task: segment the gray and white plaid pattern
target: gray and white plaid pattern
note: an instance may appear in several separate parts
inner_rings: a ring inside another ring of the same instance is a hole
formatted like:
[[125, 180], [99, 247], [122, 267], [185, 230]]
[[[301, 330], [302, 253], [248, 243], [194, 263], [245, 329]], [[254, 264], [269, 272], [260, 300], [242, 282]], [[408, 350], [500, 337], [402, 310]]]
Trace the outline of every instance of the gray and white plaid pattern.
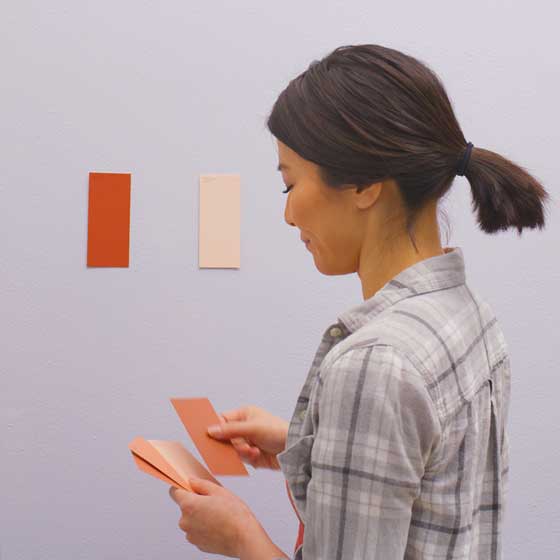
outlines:
[[504, 335], [490, 307], [466, 285], [462, 249], [446, 247], [445, 254], [426, 259], [402, 271], [372, 297], [344, 313], [324, 333], [296, 405], [289, 427], [286, 449], [277, 456], [299, 514], [305, 524], [304, 543], [296, 552], [295, 558], [308, 560], [409, 559], [501, 559], [501, 532], [508, 468], [507, 418], [510, 388], [510, 367]]

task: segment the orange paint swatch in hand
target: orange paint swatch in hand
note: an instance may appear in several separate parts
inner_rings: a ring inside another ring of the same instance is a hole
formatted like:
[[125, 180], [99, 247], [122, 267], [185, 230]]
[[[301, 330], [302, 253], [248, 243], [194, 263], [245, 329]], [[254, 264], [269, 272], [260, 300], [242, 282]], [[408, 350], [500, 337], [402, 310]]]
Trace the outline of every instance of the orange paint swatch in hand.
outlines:
[[188, 432], [192, 440], [212, 474], [217, 475], [249, 475], [234, 446], [228, 441], [219, 441], [208, 435], [207, 428], [211, 425], [220, 423], [219, 418], [208, 398], [172, 398], [171, 401], [176, 411]]
[[183, 446], [180, 442], [163, 440], [147, 440], [139, 436], [130, 442], [128, 446], [139, 469], [171, 485], [189, 491], [193, 491], [187, 480], [192, 477], [208, 480], [216, 484], [221, 485], [197, 459], [189, 452]]
[[130, 207], [131, 183], [131, 173], [100, 173], [90, 172], [89, 177], [88, 237], [87, 258], [87, 265], [91, 267], [129, 267]]

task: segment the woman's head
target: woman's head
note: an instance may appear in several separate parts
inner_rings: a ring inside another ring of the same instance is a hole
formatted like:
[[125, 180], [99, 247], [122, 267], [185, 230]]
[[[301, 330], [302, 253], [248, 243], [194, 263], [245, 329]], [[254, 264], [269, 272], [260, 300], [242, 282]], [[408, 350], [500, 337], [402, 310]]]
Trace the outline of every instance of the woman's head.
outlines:
[[[389, 179], [372, 184], [363, 189], [349, 188], [333, 188], [325, 184], [320, 166], [304, 158], [278, 139], [279, 169], [282, 174], [288, 196], [285, 208], [285, 219], [288, 224], [298, 227], [301, 232], [301, 239], [306, 242], [318, 269], [325, 274], [336, 275], [360, 272], [360, 259], [364, 255], [369, 258], [373, 246], [377, 261], [383, 252], [398, 249], [397, 242], [406, 234], [405, 215], [399, 188], [393, 180]], [[439, 245], [435, 205], [428, 204], [418, 217], [421, 240], [426, 242], [426, 233], [431, 226], [437, 230], [430, 233], [433, 246], [436, 237]]]
[[[300, 167], [300, 174], [305, 171], [307, 190], [291, 176], [289, 170], [282, 170], [286, 184], [296, 183], [288, 197], [299, 198], [290, 217], [290, 201], [286, 208], [286, 221], [302, 229], [302, 237], [306, 237], [305, 225], [312, 224], [335, 249], [356, 246], [347, 242], [368, 228], [355, 226], [381, 222], [388, 212], [395, 217], [414, 245], [415, 226], [448, 190], [453, 181], [467, 144], [444, 88], [435, 73], [418, 60], [399, 51], [377, 45], [341, 46], [319, 61], [313, 61], [307, 70], [292, 80], [276, 101], [268, 120], [268, 128], [278, 141], [280, 162]], [[521, 233], [522, 228], [544, 227], [544, 202], [549, 198], [541, 184], [521, 167], [493, 152], [477, 147], [475, 142], [465, 174], [471, 185], [473, 206], [480, 226], [487, 234], [514, 227]]]

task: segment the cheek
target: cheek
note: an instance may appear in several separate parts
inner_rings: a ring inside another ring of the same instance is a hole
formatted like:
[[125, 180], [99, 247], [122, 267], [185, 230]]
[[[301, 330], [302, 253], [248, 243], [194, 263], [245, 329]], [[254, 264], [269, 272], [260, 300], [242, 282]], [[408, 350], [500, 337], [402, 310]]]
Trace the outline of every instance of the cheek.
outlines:
[[354, 228], [355, 224], [337, 208], [330, 212], [323, 214], [321, 221], [318, 224], [317, 235], [319, 236], [318, 247], [326, 256], [329, 255], [337, 261], [343, 263], [355, 260], [355, 251], [357, 247]]
[[295, 224], [303, 231], [312, 234], [317, 229], [318, 219], [321, 213], [321, 210], [318, 204], [309, 196], [301, 192], [294, 193], [290, 201], [290, 206], [291, 216]]
[[307, 187], [294, 192], [290, 201], [291, 218], [307, 238], [311, 239], [311, 246], [324, 253], [338, 253], [343, 252], [347, 246], [349, 229], [343, 210], [340, 205], [328, 200], [312, 186], [304, 185]]

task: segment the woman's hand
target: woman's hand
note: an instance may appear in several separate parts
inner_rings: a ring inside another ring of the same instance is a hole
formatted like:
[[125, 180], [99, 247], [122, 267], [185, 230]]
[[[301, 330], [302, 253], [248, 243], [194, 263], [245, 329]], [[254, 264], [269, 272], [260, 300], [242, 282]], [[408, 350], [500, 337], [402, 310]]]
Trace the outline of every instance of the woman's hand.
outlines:
[[284, 553], [272, 542], [265, 531], [246, 504], [237, 496], [225, 488], [210, 481], [196, 478], [188, 478], [193, 492], [171, 487], [168, 493], [181, 509], [181, 517], [178, 525], [185, 533], [185, 538], [203, 552], [223, 555], [248, 560], [278, 557], [285, 557]]
[[[285, 449], [287, 435], [289, 423], [281, 418], [273, 415], [261, 408], [254, 406], [247, 406], [224, 412], [219, 425], [209, 427], [208, 432], [210, 436], [220, 440], [230, 440], [238, 452], [243, 461], [250, 464], [255, 468], [266, 468], [279, 470], [280, 466], [277, 460], [276, 455]], [[214, 427], [218, 431], [213, 431]]]

